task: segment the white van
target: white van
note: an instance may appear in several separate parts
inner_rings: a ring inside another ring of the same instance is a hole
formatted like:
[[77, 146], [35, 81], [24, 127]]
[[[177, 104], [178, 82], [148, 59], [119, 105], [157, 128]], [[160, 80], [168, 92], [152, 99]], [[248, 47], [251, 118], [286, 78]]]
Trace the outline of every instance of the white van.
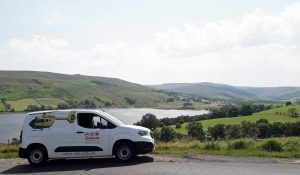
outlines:
[[26, 116], [20, 138], [21, 143], [19, 150], [19, 157], [23, 158], [27, 158], [30, 164], [37, 165], [45, 163], [48, 159], [67, 158], [107, 157], [113, 156], [121, 161], [128, 161], [135, 157], [138, 154], [143, 154], [151, 152], [154, 148], [154, 140], [149, 129], [143, 127], [131, 125], [127, 125], [118, 119], [105, 112], [98, 110], [58, 110], [54, 111], [45, 111], [28, 113]]

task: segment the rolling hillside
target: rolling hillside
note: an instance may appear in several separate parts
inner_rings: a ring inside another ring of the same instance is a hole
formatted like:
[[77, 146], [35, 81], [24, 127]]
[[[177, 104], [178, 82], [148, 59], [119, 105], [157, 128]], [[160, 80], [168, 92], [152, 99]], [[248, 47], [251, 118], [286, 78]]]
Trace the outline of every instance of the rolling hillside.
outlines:
[[[232, 124], [239, 124], [243, 121], [246, 121], [255, 122], [260, 119], [267, 119], [270, 123], [279, 122], [283, 123], [290, 122], [300, 122], [300, 118], [299, 117], [295, 118], [290, 117], [287, 115], [288, 111], [288, 109], [292, 107], [290, 106], [286, 107], [277, 108], [256, 113], [250, 116], [244, 116], [229, 118], [222, 118], [212, 119], [200, 121], [202, 123], [204, 130], [208, 131], [207, 130], [208, 127], [213, 126], [217, 124], [223, 124], [227, 125]], [[181, 128], [177, 129], [176, 129], [175, 125], [171, 125], [172, 129], [173, 128], [178, 132], [182, 133], [183, 134], [187, 134], [186, 126], [187, 124], [188, 123], [184, 123]], [[298, 106], [291, 106], [295, 108], [296, 108], [297, 111], [300, 111], [300, 105], [296, 105]]]
[[170, 91], [187, 94], [199, 96], [204, 98], [213, 99], [217, 99], [227, 101], [259, 101], [264, 100], [262, 101], [271, 100], [296, 100], [300, 99], [300, 87], [240, 87], [222, 84], [210, 83], [172, 83], [168, 84], [156, 85], [149, 86], [157, 89], [166, 91]]
[[[21, 110], [27, 107], [27, 105], [49, 105], [54, 107], [60, 103], [65, 103], [78, 102], [86, 99], [94, 101], [97, 107], [155, 107], [166, 98], [166, 94], [154, 91], [151, 88], [114, 78], [97, 77], [80, 75], [69, 75], [46, 72], [22, 71], [0, 71], [0, 95], [1, 99], [5, 99], [7, 104], [9, 104], [17, 110]], [[3, 107], [3, 103], [0, 102], [1, 106]]]

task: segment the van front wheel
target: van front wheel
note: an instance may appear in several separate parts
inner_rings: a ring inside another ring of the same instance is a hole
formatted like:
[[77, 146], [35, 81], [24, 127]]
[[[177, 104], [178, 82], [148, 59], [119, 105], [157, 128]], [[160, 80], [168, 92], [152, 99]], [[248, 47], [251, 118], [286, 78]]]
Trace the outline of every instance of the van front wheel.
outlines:
[[34, 147], [30, 149], [28, 155], [28, 160], [31, 165], [39, 165], [43, 164], [47, 161], [48, 157], [47, 159], [47, 154], [46, 150], [42, 147]]
[[132, 160], [136, 156], [136, 152], [133, 145], [131, 143], [123, 142], [124, 143], [120, 143], [117, 147], [115, 152], [115, 156], [117, 160], [124, 162]]

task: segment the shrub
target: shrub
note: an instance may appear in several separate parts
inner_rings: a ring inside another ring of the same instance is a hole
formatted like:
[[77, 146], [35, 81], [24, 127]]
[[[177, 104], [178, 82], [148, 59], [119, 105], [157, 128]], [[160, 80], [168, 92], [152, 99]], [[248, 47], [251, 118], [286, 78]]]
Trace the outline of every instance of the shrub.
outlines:
[[214, 127], [210, 127], [209, 126], [208, 131], [212, 137], [216, 140], [217, 139], [223, 139], [225, 136], [225, 125], [223, 124], [218, 124], [216, 125], [212, 126]]
[[235, 141], [231, 143], [228, 144], [228, 149], [246, 149], [248, 147], [248, 143], [246, 141], [240, 140], [236, 140], [238, 141]]
[[176, 126], [177, 129], [181, 128], [181, 124], [179, 123], [177, 123]]
[[225, 128], [225, 137], [228, 139], [236, 139], [241, 137], [241, 126], [236, 124], [232, 125], [226, 125]]
[[149, 113], [145, 115], [144, 115], [141, 120], [139, 124], [144, 127], [148, 128], [152, 130], [156, 129], [158, 126], [159, 128], [160, 122], [156, 117], [155, 115]]
[[187, 127], [187, 131], [189, 136], [194, 138], [197, 139], [202, 140], [206, 137], [205, 136], [202, 125], [200, 122], [194, 122], [196, 121], [188, 123]]
[[193, 144], [189, 145], [189, 148], [194, 149], [201, 149], [201, 145], [197, 142], [194, 142], [196, 143], [191, 143]]
[[172, 128], [168, 126], [163, 126], [165, 127], [162, 127], [160, 136], [160, 140], [166, 142], [172, 141], [175, 140], [177, 134], [176, 133]]
[[207, 142], [204, 147], [205, 150], [220, 150], [221, 146], [220, 148], [220, 145], [214, 142]]
[[283, 149], [280, 143], [275, 140], [268, 140], [268, 141], [262, 144], [262, 149], [266, 151], [271, 151], [269, 152], [273, 151], [277, 151], [278, 152], [283, 151]]

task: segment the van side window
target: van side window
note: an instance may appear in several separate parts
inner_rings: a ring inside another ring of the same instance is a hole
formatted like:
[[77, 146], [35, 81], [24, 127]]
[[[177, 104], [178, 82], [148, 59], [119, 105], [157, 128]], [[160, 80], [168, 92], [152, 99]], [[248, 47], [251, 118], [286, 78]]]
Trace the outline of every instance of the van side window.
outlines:
[[116, 127], [115, 125], [101, 117], [95, 114], [91, 113], [78, 113], [77, 116], [77, 122], [79, 126], [86, 128], [99, 128], [99, 123], [102, 127], [102, 129], [111, 129]]

